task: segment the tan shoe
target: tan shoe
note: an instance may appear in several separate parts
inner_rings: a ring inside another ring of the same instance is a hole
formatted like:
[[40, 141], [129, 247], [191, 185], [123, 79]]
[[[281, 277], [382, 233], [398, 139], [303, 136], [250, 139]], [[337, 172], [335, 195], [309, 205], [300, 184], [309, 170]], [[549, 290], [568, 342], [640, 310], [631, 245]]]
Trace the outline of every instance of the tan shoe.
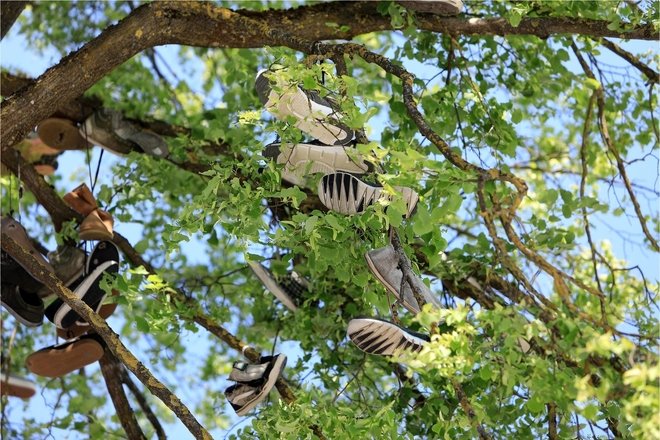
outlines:
[[94, 210], [81, 222], [79, 230], [79, 235], [82, 240], [94, 240], [99, 241], [108, 240], [112, 240], [113, 236], [113, 229], [114, 221], [112, 217], [108, 212], [98, 209]]
[[83, 183], [73, 190], [65, 195], [63, 199], [70, 207], [84, 216], [88, 216], [93, 211], [97, 209], [98, 205], [92, 193], [85, 183]]
[[40, 376], [49, 377], [59, 377], [80, 369], [97, 361], [103, 356], [104, 348], [100, 341], [100, 337], [94, 334], [82, 336], [81, 338], [58, 345], [47, 347], [29, 355], [26, 360], [26, 366], [31, 372]]

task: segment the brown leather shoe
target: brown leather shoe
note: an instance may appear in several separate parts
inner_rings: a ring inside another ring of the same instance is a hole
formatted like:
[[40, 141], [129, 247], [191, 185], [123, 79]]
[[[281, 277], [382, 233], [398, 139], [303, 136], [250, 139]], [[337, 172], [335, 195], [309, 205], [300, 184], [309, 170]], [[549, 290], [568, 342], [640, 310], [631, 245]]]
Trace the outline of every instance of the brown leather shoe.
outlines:
[[73, 190], [65, 195], [63, 199], [70, 207], [84, 216], [86, 216], [99, 207], [92, 193], [85, 183], [83, 183]]
[[88, 144], [80, 134], [78, 127], [75, 126], [73, 122], [67, 119], [57, 118], [48, 118], [40, 123], [37, 129], [38, 136], [46, 145], [59, 150], [80, 150], [88, 148]]
[[94, 210], [80, 223], [79, 234], [80, 238], [84, 240], [98, 240], [96, 241], [112, 240], [113, 236], [113, 228], [114, 222], [112, 217], [108, 212], [98, 209]]

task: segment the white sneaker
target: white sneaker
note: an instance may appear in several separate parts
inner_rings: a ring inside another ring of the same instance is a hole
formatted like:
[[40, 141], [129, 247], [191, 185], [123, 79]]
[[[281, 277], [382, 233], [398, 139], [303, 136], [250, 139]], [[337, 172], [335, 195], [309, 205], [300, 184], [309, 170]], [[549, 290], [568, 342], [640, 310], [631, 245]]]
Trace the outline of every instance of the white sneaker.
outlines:
[[[358, 152], [354, 148], [339, 146], [326, 146], [307, 144], [288, 144], [272, 143], [264, 149], [263, 156], [271, 159], [284, 166], [281, 174], [283, 179], [295, 185], [306, 186], [306, 176], [317, 173], [330, 174], [340, 171], [358, 174], [362, 174], [368, 171], [369, 165], [358, 157]], [[354, 151], [356, 154], [348, 154]]]
[[295, 126], [299, 129], [325, 144], [330, 145], [346, 145], [354, 138], [354, 131], [339, 121], [338, 107], [331, 100], [322, 97], [315, 92], [302, 89], [298, 86], [284, 83], [278, 84], [277, 91], [273, 90], [270, 80], [264, 74], [273, 73], [265, 69], [258, 72], [255, 83], [257, 94], [267, 110], [279, 119], [286, 122], [291, 115], [296, 119]]

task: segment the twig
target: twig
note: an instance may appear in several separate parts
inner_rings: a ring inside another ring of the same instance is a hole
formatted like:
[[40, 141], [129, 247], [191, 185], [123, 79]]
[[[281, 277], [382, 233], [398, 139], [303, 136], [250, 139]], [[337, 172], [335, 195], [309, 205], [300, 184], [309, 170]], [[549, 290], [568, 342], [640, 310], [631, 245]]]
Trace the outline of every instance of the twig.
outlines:
[[477, 431], [479, 435], [480, 440], [492, 440], [490, 433], [488, 433], [477, 419], [476, 415], [463, 389], [459, 382], [452, 378], [451, 382], [454, 389], [457, 397], [462, 408], [465, 413], [473, 426]]
[[633, 54], [627, 51], [616, 44], [605, 38], [602, 39], [602, 44], [617, 55], [631, 64], [647, 77], [650, 83], [659, 83], [659, 74], [640, 60]]
[[[647, 227], [646, 221], [631, 185], [622, 159], [610, 136], [605, 113], [606, 106], [603, 86], [599, 84], [595, 91], [597, 97], [598, 117], [598, 122], [602, 140], [616, 161], [618, 170], [624, 183], [629, 195], [643, 232], [654, 250], [660, 253], [660, 246], [657, 241]], [[595, 79], [593, 72], [584, 59], [577, 45], [572, 40], [571, 47], [587, 77]]]
[[151, 408], [146, 399], [126, 370], [123, 367], [120, 371], [121, 380], [128, 388], [138, 403], [138, 404], [153, 427], [159, 440], [164, 440], [167, 438], [165, 432], [158, 419], [151, 409]]

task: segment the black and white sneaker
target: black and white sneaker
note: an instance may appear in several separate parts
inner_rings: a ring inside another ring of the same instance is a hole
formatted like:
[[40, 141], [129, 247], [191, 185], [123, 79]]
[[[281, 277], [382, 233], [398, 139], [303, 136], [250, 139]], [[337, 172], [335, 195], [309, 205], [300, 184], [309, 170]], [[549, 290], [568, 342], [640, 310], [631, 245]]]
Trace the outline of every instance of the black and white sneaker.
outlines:
[[407, 351], [420, 352], [426, 343], [430, 341], [429, 337], [423, 334], [404, 329], [393, 323], [375, 318], [357, 318], [351, 320], [348, 325], [347, 334], [353, 343], [361, 350], [367, 353], [388, 356], [390, 356], [402, 351]]
[[251, 364], [244, 362], [238, 362], [234, 364], [229, 379], [238, 383], [231, 386], [225, 391], [225, 395], [235, 411], [237, 415], [241, 416], [245, 415], [264, 399], [272, 389], [280, 376], [286, 364], [287, 356], [280, 354], [273, 356], [262, 356], [258, 364]]
[[[104, 273], [117, 274], [119, 269], [119, 250], [112, 242], [106, 241], [101, 241], [96, 246], [88, 258], [85, 272], [87, 275], [76, 281], [70, 286], [76, 296], [84, 301], [87, 305], [98, 313], [106, 294], [100, 286]], [[74, 311], [68, 305], [58, 298], [47, 307], [45, 314], [58, 328], [65, 329], [71, 326], [78, 321], [83, 322], [78, 314]]]
[[281, 173], [282, 179], [295, 185], [306, 186], [306, 176], [317, 173], [328, 174], [342, 171], [357, 174], [363, 174], [369, 170], [369, 165], [361, 159], [355, 149], [342, 146], [326, 146], [303, 143], [299, 144], [287, 144], [273, 143], [266, 146], [263, 153], [264, 157], [269, 158], [284, 166]]
[[271, 84], [271, 80], [265, 76], [273, 73], [265, 69], [258, 72], [255, 83], [255, 87], [259, 98], [267, 110], [279, 119], [286, 122], [290, 116], [294, 117], [296, 121], [294, 125], [299, 129], [327, 145], [346, 145], [354, 138], [354, 131], [339, 121], [338, 107], [330, 99], [322, 97], [314, 91], [307, 91], [294, 84], [278, 83], [275, 91]]
[[[318, 192], [320, 200], [328, 209], [342, 214], [351, 215], [364, 212], [367, 207], [377, 202], [380, 198], [391, 199], [390, 195], [386, 194], [381, 186], [375, 186], [365, 182], [354, 175], [342, 172], [338, 172], [323, 176], [318, 185]], [[406, 204], [406, 217], [410, 217], [414, 211], [419, 198], [418, 194], [413, 189], [406, 187], [393, 187], [401, 196]]]
[[266, 288], [272, 293], [291, 311], [296, 311], [299, 305], [301, 304], [309, 290], [309, 284], [307, 280], [296, 272], [292, 271], [289, 275], [281, 278], [277, 281], [269, 270], [261, 264], [257, 262], [248, 261], [248, 264], [255, 274]]

